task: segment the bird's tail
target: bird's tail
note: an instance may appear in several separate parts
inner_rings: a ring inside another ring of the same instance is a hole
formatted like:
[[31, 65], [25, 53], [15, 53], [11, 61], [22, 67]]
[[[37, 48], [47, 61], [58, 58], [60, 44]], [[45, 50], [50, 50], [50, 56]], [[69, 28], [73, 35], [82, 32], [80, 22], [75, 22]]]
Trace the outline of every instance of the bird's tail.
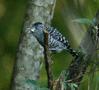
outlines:
[[68, 51], [72, 56], [77, 58], [79, 54], [78, 52], [70, 47], [67, 48]]

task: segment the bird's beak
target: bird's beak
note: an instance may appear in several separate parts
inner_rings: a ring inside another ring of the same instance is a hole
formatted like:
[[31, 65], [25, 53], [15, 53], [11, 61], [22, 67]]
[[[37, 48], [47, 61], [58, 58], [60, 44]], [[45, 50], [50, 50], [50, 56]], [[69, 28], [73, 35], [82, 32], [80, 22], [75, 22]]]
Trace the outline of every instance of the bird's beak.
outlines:
[[31, 32], [34, 32], [35, 30], [34, 26], [31, 30]]

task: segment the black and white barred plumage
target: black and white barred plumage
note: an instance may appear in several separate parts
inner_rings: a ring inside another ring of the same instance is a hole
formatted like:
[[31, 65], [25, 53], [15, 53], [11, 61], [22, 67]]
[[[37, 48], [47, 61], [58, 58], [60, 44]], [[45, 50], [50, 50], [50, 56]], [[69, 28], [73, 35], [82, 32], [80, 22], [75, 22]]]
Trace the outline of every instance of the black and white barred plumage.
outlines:
[[39, 22], [36, 23], [32, 25], [34, 26], [31, 27], [31, 31], [36, 38], [43, 47], [44, 45], [44, 31], [45, 29], [48, 33], [48, 42], [49, 50], [59, 52], [63, 50], [65, 50], [69, 52], [72, 56], [77, 57], [78, 57], [78, 53], [70, 47], [70, 45], [67, 39], [63, 36], [62, 35], [56, 28], [52, 27], [48, 27], [45, 25]]

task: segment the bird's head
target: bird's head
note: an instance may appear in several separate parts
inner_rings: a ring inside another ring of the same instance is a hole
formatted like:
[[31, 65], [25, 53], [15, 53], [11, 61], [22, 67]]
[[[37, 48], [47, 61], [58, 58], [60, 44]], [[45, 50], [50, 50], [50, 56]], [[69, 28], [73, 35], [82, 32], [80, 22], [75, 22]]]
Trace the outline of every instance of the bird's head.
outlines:
[[40, 22], [37, 22], [33, 24], [30, 28], [30, 32], [33, 36], [37, 37], [36, 38], [39, 42], [43, 41], [44, 37], [43, 33], [44, 35], [44, 30], [46, 30], [45, 24], [44, 24]]
[[43, 31], [45, 29], [45, 25], [44, 24], [40, 22], [37, 22], [33, 24], [31, 28], [31, 32], [33, 33]]

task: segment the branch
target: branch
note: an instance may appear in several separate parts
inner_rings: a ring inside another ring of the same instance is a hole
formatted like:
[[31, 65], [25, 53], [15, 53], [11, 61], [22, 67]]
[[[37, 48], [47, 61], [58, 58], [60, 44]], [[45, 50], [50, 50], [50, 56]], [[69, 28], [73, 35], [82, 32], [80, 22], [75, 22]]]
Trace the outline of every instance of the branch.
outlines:
[[35, 38], [32, 34], [28, 33], [29, 31], [29, 29], [28, 29], [33, 23], [37, 22], [41, 22], [45, 23], [45, 21], [48, 25], [51, 21], [53, 16], [55, 4], [56, 2], [56, 0], [28, 0], [28, 4], [27, 11], [25, 17], [25, 19], [23, 23], [22, 32], [20, 36], [20, 38], [17, 52], [16, 56], [16, 60], [15, 62], [13, 76], [11, 86], [11, 90], [35, 90], [35, 86], [34, 88], [32, 84], [29, 84], [25, 81], [30, 80], [38, 80], [39, 78], [40, 67], [41, 59], [43, 59], [43, 50], [40, 46]]
[[48, 83], [48, 88], [50, 88], [50, 90], [52, 90], [53, 84], [53, 79], [52, 66], [52, 61], [50, 57], [50, 53], [48, 49], [48, 32], [46, 30], [44, 33], [44, 42], [45, 42], [44, 46], [45, 44], [44, 48], [44, 52], [45, 64], [45, 68], [47, 73]]

